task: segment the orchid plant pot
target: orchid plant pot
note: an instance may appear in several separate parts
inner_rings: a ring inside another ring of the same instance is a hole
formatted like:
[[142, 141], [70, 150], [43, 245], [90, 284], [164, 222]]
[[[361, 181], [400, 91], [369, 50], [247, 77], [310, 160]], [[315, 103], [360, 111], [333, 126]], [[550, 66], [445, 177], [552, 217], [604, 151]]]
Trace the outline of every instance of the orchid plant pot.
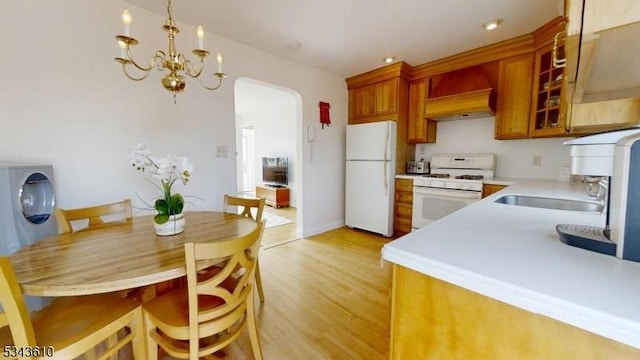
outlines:
[[184, 213], [179, 214], [170, 216], [168, 221], [162, 224], [157, 224], [159, 223], [154, 222], [154, 228], [157, 235], [162, 236], [169, 236], [178, 234], [183, 232], [185, 224]]

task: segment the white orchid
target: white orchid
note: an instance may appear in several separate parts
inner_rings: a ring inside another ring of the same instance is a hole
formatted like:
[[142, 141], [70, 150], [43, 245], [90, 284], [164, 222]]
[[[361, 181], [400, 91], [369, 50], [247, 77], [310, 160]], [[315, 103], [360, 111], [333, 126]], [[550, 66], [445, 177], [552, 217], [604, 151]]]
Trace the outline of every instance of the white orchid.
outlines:
[[154, 219], [156, 223], [161, 224], [167, 222], [170, 216], [182, 213], [184, 202], [182, 195], [175, 193], [171, 193], [173, 184], [179, 179], [186, 186], [193, 170], [193, 165], [188, 161], [187, 157], [177, 157], [170, 155], [160, 158], [153, 156], [148, 148], [143, 144], [138, 144], [136, 149], [130, 152], [129, 159], [133, 167], [151, 177], [160, 181], [162, 186], [163, 193], [163, 197], [156, 200], [154, 207], [158, 213]]

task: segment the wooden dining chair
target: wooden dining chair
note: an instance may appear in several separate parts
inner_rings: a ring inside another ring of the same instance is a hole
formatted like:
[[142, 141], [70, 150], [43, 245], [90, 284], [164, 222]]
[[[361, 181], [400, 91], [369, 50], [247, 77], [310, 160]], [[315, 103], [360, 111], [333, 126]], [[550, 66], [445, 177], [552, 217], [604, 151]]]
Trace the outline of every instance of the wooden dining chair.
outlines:
[[[9, 358], [15, 358], [13, 354], [30, 351], [32, 356], [16, 357], [22, 359], [74, 359], [86, 353], [94, 354], [95, 347], [104, 343], [124, 328], [124, 336], [100, 355], [99, 359], [105, 359], [117, 353], [119, 349], [130, 343], [132, 344], [134, 359], [145, 359], [145, 343], [142, 310], [138, 302], [112, 295], [107, 302], [104, 296], [88, 296], [74, 297], [72, 301], [61, 299], [30, 315], [27, 309], [10, 260], [6, 257], [0, 257], [0, 304], [5, 311], [0, 313], [0, 344], [6, 347], [2, 351], [8, 351]], [[39, 355], [35, 356], [33, 350], [38, 346]]]
[[[127, 199], [120, 202], [89, 207], [72, 209], [64, 209], [56, 208], [54, 212], [60, 233], [65, 233], [75, 231], [79, 231], [93, 228], [107, 224], [127, 222], [131, 221], [132, 215], [131, 200]], [[86, 220], [87, 224], [83, 227], [73, 227], [71, 222], [76, 222], [82, 220]]]
[[[260, 360], [262, 356], [255, 318], [253, 294], [253, 282], [264, 225], [264, 221], [260, 221], [252, 232], [245, 236], [219, 241], [196, 243], [184, 243], [187, 280], [187, 287], [174, 290], [143, 304], [143, 310], [147, 332], [147, 352], [149, 359], [155, 360], [158, 356], [158, 346], [175, 358], [195, 360], [205, 356], [215, 357], [215, 353], [234, 341], [247, 325], [254, 358]], [[203, 267], [203, 262], [222, 259], [226, 262], [224, 267], [214, 268], [204, 273], [197, 271]], [[237, 278], [232, 275], [239, 266], [244, 270], [242, 276]]]
[[[58, 227], [61, 234], [80, 231], [102, 227], [123, 224], [131, 221], [132, 217], [131, 199], [126, 199], [119, 202], [88, 207], [71, 209], [66, 209], [56, 208], [54, 212]], [[138, 288], [125, 290], [118, 292], [118, 296], [138, 300], [143, 300], [154, 296], [156, 288], [152, 287]], [[107, 340], [107, 346], [113, 346], [117, 341], [117, 334], [115, 334]], [[83, 225], [74, 227], [79, 221], [84, 221]], [[112, 358], [112, 360], [117, 360], [117, 353]], [[93, 358], [93, 354], [87, 357]]]
[[[265, 198], [259, 198], [261, 199], [236, 197], [228, 195], [224, 195], [224, 212], [236, 213], [250, 218], [257, 222], [261, 222], [265, 203]], [[257, 263], [255, 272], [256, 286], [258, 291], [258, 295], [261, 303], [264, 303], [264, 295], [261, 278], [259, 263]]]

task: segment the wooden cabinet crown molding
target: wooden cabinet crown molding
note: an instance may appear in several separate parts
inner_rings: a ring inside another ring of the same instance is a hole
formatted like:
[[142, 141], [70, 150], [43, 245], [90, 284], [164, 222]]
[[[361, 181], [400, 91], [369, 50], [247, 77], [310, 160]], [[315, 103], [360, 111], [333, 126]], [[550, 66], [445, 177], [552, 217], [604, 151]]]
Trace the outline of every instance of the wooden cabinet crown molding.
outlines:
[[413, 67], [404, 62], [400, 62], [393, 64], [358, 75], [350, 77], [346, 79], [348, 89], [358, 88], [364, 86], [383, 81], [396, 78], [408, 79], [413, 71]]
[[535, 40], [532, 34], [527, 34], [521, 36], [467, 51], [454, 55], [414, 67], [411, 80], [415, 80], [470, 67], [532, 52], [534, 49]]
[[533, 32], [533, 36], [535, 40], [535, 51], [553, 42], [557, 33], [565, 30], [567, 23], [567, 19], [562, 16], [558, 16]]

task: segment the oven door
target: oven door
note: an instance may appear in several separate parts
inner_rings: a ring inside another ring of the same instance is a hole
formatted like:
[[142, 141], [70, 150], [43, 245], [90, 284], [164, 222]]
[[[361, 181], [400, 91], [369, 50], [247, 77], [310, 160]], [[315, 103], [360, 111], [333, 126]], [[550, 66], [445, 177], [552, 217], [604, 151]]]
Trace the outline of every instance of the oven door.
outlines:
[[482, 192], [450, 189], [445, 189], [422, 187], [414, 187], [413, 192], [412, 223], [413, 231], [425, 225], [460, 209], [472, 203], [481, 199]]

